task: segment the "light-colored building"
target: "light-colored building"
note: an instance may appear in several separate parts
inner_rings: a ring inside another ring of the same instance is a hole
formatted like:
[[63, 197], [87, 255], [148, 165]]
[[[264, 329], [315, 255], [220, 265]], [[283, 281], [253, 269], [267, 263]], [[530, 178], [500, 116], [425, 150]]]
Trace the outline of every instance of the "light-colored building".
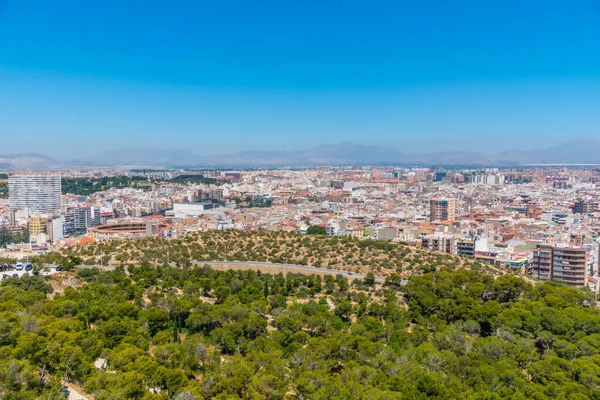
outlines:
[[398, 236], [398, 229], [394, 227], [385, 227], [377, 229], [376, 234], [376, 239], [379, 240], [384, 240], [388, 241], [395, 240]]
[[216, 211], [221, 207], [217, 204], [209, 203], [173, 203], [173, 209], [166, 211], [165, 216], [167, 217], [184, 219], [190, 217], [198, 217], [206, 213], [210, 213]]
[[439, 251], [445, 253], [451, 254], [455, 254], [455, 245], [456, 239], [450, 235], [442, 234], [438, 232], [438, 233], [423, 236], [421, 244], [423, 248]]
[[28, 209], [31, 214], [46, 213], [58, 213], [61, 209], [61, 178], [57, 175], [12, 175], [8, 177], [9, 206], [11, 210], [17, 210]]
[[48, 234], [48, 240], [54, 243], [58, 241], [59, 239], [63, 238], [63, 217], [59, 217], [48, 221], [46, 230]]
[[364, 235], [364, 229], [359, 227], [353, 227], [355, 228], [350, 228], [346, 230], [346, 236], [353, 238], [360, 239], [362, 239]]

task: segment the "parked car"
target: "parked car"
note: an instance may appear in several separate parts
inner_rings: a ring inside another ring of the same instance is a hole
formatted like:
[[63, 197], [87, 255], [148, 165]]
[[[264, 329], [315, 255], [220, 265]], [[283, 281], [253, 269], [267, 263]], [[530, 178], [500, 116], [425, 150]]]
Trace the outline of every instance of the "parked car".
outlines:
[[25, 268], [26, 271], [32, 271], [33, 269], [33, 268], [32, 264], [27, 264]]
[[63, 270], [62, 266], [56, 266], [55, 270], [58, 272], [63, 271]]
[[2, 274], [2, 279], [6, 279], [10, 277], [9, 276], [8, 274]]
[[15, 273], [15, 274], [12, 275], [12, 277], [17, 278], [19, 278], [19, 275]]
[[19, 262], [19, 263], [16, 264], [16, 270], [19, 271], [23, 270], [23, 264]]

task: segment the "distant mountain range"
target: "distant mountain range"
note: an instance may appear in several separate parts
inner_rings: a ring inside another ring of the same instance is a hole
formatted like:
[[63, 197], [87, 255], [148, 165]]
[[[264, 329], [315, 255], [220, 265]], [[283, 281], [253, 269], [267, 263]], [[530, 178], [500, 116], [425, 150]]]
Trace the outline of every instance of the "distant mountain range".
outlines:
[[48, 156], [39, 154], [22, 154], [20, 155], [14, 155], [0, 156], [0, 171], [10, 171], [31, 170], [35, 171], [54, 170], [59, 170], [63, 168], [63, 164]]
[[592, 140], [574, 140], [567, 143], [531, 151], [509, 150], [492, 155], [476, 152], [449, 151], [418, 154], [407, 154], [393, 148], [380, 146], [366, 146], [345, 142], [333, 145], [323, 145], [311, 148], [291, 151], [247, 151], [232, 155], [218, 156], [204, 156], [196, 154], [189, 150], [156, 150], [128, 149], [105, 152], [89, 159], [61, 162], [44, 155], [30, 154], [0, 157], [0, 170], [8, 171], [31, 170], [59, 170], [108, 166], [172, 167], [245, 167], [304, 166], [333, 165], [492, 165], [499, 166], [537, 164], [600, 164], [600, 141]]
[[512, 150], [499, 153], [493, 160], [511, 162], [517, 162], [523, 164], [533, 163], [540, 164], [560, 163], [591, 164], [600, 164], [600, 142], [593, 140], [574, 140], [570, 142], [553, 146], [539, 150], [525, 151]]

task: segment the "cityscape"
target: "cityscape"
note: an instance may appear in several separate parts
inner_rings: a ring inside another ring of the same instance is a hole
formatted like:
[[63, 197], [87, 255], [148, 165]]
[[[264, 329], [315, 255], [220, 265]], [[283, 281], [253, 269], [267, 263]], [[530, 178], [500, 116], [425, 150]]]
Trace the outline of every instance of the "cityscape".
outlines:
[[0, 0], [0, 400], [600, 400], [600, 10], [598, 1], [534, 2], [428, 1], [314, 1], [70, 2]]
[[[314, 167], [300, 169], [195, 171], [171, 170], [74, 171], [65, 173], [31, 174], [14, 173], [6, 176], [7, 198], [0, 203], [1, 227], [5, 239], [2, 257], [22, 259], [92, 242], [151, 237], [178, 239], [194, 232], [225, 230], [288, 232], [304, 235], [312, 227], [319, 227], [326, 236], [396, 242], [453, 255], [471, 258], [506, 270], [517, 275], [562, 282], [572, 286], [598, 291], [598, 261], [600, 257], [600, 189], [600, 169], [555, 167], [461, 169], [354, 167]], [[107, 182], [124, 182], [123, 187], [91, 187], [87, 184], [103, 179]], [[362, 266], [346, 264], [348, 270]]]

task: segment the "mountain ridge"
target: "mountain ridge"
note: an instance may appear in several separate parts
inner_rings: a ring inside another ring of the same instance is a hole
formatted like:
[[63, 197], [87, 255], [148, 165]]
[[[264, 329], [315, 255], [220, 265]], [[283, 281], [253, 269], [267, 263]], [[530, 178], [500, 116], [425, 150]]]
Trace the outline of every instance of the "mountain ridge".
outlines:
[[287, 151], [265, 150], [249, 150], [230, 155], [204, 156], [194, 153], [193, 149], [172, 149], [156, 150], [136, 148], [107, 151], [88, 158], [61, 162], [46, 155], [34, 153], [15, 155], [0, 156], [0, 170], [9, 171], [46, 171], [82, 168], [125, 166], [168, 167], [216, 167], [220, 166], [237, 167], [308, 166], [331, 165], [494, 165], [561, 164], [600, 164], [600, 141], [589, 139], [576, 139], [565, 143], [534, 150], [506, 150], [493, 154], [470, 151], [444, 151], [409, 154], [392, 147], [359, 145], [349, 142], [343, 142], [336, 144], [325, 144], [309, 148]]

